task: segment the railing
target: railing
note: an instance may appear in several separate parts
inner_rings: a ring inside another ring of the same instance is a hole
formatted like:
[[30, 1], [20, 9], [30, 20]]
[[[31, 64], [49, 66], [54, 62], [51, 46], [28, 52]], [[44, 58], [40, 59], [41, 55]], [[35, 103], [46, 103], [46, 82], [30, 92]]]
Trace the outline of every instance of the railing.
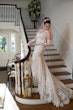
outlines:
[[20, 21], [19, 14], [17, 9], [16, 7], [15, 9], [16, 5], [11, 5], [7, 4], [9, 5], [5, 4], [0, 4], [0, 22], [15, 22], [16, 25], [20, 25]]

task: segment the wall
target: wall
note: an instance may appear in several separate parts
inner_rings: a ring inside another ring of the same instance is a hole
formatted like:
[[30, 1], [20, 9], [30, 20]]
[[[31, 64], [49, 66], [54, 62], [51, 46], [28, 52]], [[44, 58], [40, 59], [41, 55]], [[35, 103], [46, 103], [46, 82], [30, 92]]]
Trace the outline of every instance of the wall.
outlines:
[[21, 8], [22, 12], [22, 16], [24, 21], [25, 27], [26, 28], [28, 29], [33, 28], [33, 23], [31, 21], [28, 13], [28, 9], [24, 7]]
[[57, 45], [58, 49], [62, 55], [63, 59], [64, 57], [65, 62], [69, 68], [71, 72], [73, 64], [72, 55], [73, 57], [73, 11], [72, 13], [73, 9], [73, 1], [71, 0], [41, 0], [42, 10], [42, 15], [44, 16], [48, 16], [50, 17], [52, 22], [52, 26], [55, 28], [53, 32], [53, 37], [56, 30], [56, 39], [59, 39], [58, 42], [55, 41], [56, 44], [54, 45]]

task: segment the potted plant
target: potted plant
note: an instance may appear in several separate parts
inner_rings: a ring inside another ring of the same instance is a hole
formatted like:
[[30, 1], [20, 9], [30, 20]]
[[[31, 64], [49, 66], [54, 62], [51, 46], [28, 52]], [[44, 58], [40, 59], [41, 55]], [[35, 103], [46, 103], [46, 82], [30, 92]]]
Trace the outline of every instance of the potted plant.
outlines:
[[35, 22], [37, 22], [40, 16], [41, 12], [41, 5], [40, 0], [31, 0], [31, 1], [28, 5], [29, 16], [30, 16], [32, 22], [34, 22], [34, 28], [36, 28]]

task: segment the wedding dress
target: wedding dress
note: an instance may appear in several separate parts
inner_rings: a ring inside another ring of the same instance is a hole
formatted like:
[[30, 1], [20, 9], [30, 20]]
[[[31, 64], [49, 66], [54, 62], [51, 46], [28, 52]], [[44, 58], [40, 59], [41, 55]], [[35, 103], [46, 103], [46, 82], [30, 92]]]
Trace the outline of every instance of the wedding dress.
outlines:
[[36, 44], [35, 43], [34, 51], [32, 57], [32, 61], [31, 65], [33, 80], [35, 86], [37, 84], [38, 85], [38, 89], [40, 96], [41, 100], [44, 100], [48, 102], [49, 103], [53, 102], [52, 103], [57, 107], [65, 105], [63, 104], [68, 104], [70, 102], [70, 98], [72, 98], [73, 94], [73, 90], [72, 90], [67, 87], [58, 79], [52, 74], [47, 65], [45, 61], [45, 59], [43, 55], [44, 54], [45, 46], [41, 45], [42, 44], [37, 45], [37, 44], [41, 42], [42, 43], [46, 43], [46, 36], [47, 30], [43, 32], [37, 32], [36, 37]]

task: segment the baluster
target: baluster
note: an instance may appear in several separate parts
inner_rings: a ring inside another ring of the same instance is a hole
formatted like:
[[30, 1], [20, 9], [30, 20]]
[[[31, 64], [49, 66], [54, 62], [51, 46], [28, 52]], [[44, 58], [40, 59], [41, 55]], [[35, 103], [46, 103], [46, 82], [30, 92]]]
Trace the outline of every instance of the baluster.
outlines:
[[14, 10], [13, 9], [14, 7], [12, 5], [12, 22], [14, 22]]
[[8, 19], [9, 17], [8, 21], [12, 21], [12, 14], [11, 10], [12, 6], [9, 6], [9, 15]]
[[4, 8], [5, 12], [4, 17], [5, 19], [5, 23], [6, 21], [7, 16], [6, 13], [6, 4]]
[[17, 83], [18, 87], [17, 86], [18, 90], [17, 89], [19, 96], [21, 94], [21, 90], [20, 83], [20, 64], [18, 62], [17, 67], [17, 72], [16, 72], [18, 75], [18, 80], [17, 78], [18, 84]]
[[1, 20], [1, 5], [0, 7], [0, 22]]
[[2, 17], [3, 21], [3, 23], [5, 19], [4, 16], [4, 4], [3, 7], [3, 19]]
[[3, 20], [3, 7], [1, 5], [1, 23]]
[[24, 74], [24, 62], [22, 62], [21, 65], [21, 76], [22, 88], [22, 96], [24, 93], [24, 86], [23, 82]]
[[16, 70], [15, 79], [15, 93], [18, 94], [18, 75], [17, 70], [18, 68], [16, 63], [15, 65], [15, 72]]

